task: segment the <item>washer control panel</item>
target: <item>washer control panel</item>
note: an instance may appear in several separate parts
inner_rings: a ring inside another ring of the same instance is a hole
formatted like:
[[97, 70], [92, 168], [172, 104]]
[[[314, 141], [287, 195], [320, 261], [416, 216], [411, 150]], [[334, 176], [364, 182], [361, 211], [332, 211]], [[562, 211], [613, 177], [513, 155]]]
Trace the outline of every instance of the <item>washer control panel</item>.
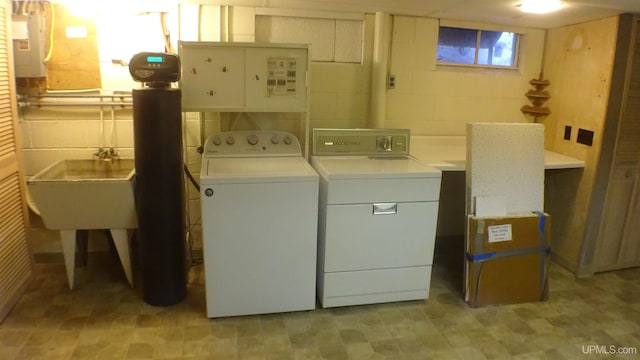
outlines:
[[363, 155], [377, 157], [400, 157], [409, 155], [410, 129], [313, 129], [313, 155]]
[[301, 146], [296, 136], [287, 132], [275, 131], [231, 131], [213, 135], [207, 139], [204, 148], [203, 157], [244, 157], [249, 156], [253, 157], [258, 156], [301, 156]]

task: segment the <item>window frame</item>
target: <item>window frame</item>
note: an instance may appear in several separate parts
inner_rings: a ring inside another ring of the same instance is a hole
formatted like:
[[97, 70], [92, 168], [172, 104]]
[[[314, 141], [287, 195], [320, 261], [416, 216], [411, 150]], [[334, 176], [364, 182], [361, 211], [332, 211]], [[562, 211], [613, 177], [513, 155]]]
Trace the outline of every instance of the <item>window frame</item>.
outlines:
[[[446, 25], [440, 24], [438, 27], [438, 39], [441, 28], [451, 28], [477, 31], [474, 52], [474, 64], [466, 63], [447, 62], [438, 60], [438, 55], [439, 39], [436, 43], [436, 66], [449, 67], [458, 67], [483, 69], [502, 70], [520, 70], [521, 61], [521, 45], [524, 34], [521, 32], [505, 30], [495, 30], [477, 27], [463, 27], [451, 25]], [[514, 65], [508, 66], [499, 65], [479, 64], [478, 61], [478, 57], [480, 49], [480, 44], [483, 30], [485, 32], [508, 32], [516, 35], [516, 43], [514, 47], [515, 52], [514, 61]]]

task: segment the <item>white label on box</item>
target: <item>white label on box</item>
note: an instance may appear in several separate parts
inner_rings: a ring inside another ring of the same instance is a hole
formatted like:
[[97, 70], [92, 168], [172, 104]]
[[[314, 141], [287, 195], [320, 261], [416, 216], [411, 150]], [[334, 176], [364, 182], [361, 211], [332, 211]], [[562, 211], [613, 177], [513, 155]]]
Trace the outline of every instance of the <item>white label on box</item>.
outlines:
[[512, 241], [512, 228], [511, 224], [503, 224], [505, 225], [488, 226], [488, 242], [491, 243], [507, 241]]

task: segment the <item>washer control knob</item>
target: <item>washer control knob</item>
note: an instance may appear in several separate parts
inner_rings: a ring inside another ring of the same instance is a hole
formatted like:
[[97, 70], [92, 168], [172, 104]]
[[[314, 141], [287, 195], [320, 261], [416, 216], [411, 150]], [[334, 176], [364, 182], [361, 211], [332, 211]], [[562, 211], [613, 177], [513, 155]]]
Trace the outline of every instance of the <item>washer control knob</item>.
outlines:
[[233, 145], [235, 143], [235, 139], [231, 136], [227, 136], [225, 142], [229, 145]]
[[247, 137], [247, 142], [251, 145], [256, 145], [258, 143], [259, 139], [257, 135], [253, 134]]
[[280, 140], [277, 135], [274, 135], [271, 139], [271, 143], [275, 145], [276, 144], [278, 144]]
[[287, 136], [283, 139], [283, 141], [286, 145], [290, 145], [292, 142], [292, 141], [291, 137]]
[[210, 188], [208, 188], [204, 190], [204, 194], [208, 197], [210, 197], [214, 195], [214, 190]]
[[219, 136], [215, 136], [212, 140], [212, 141], [214, 145], [218, 146], [222, 144], [222, 140]]

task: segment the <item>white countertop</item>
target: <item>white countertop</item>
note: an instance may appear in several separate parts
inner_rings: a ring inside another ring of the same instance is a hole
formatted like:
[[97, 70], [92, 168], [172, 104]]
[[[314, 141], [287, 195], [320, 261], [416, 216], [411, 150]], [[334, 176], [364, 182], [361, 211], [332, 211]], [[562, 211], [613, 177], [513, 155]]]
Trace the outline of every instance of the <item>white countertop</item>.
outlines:
[[[410, 153], [416, 158], [426, 164], [441, 170], [442, 171], [464, 171], [466, 163], [466, 136], [411, 136], [410, 143]], [[583, 168], [585, 165], [584, 161], [551, 151], [545, 150], [544, 164], [546, 169]]]

